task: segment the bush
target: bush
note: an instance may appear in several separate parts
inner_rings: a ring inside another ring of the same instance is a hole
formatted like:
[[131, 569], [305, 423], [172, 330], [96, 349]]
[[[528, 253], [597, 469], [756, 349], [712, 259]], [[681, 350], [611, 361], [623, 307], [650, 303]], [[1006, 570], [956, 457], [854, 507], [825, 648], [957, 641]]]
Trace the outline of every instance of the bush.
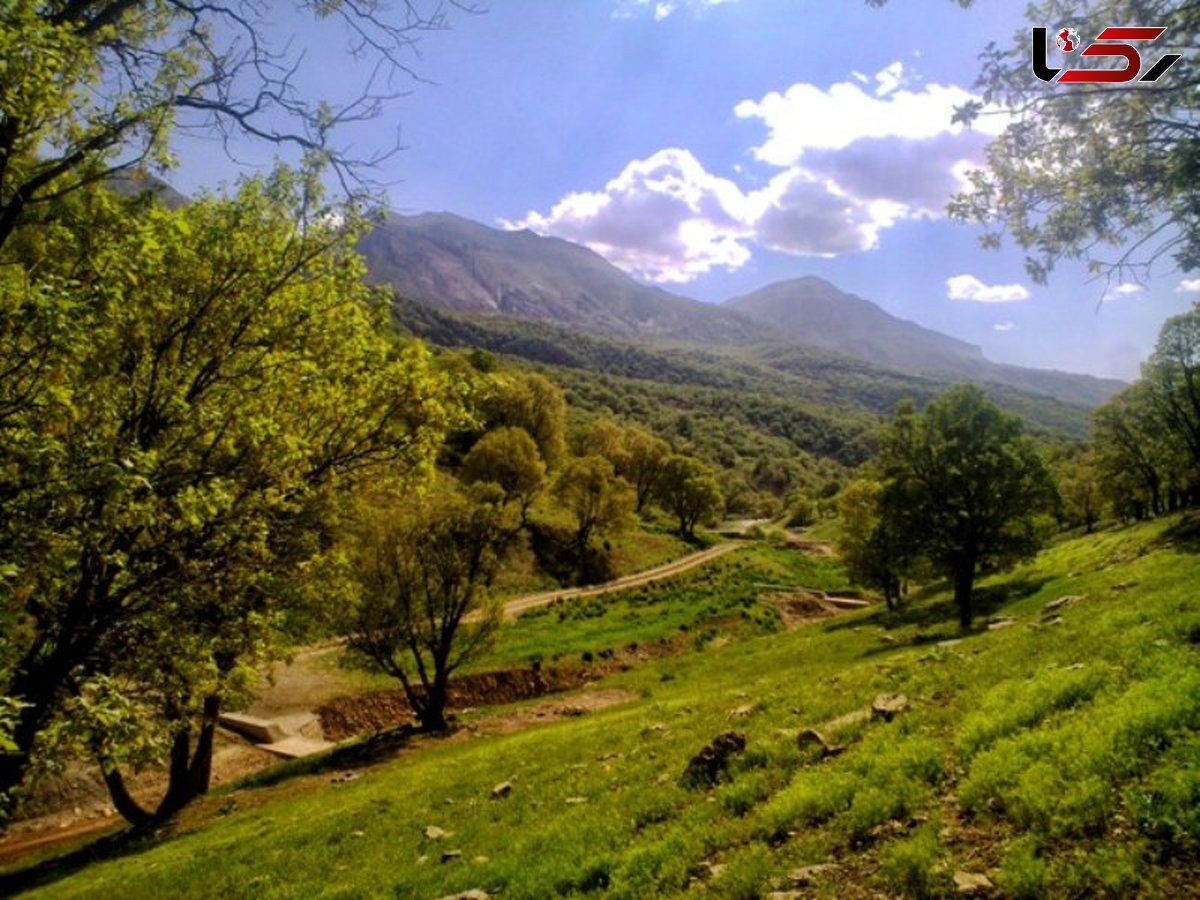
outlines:
[[931, 826], [924, 826], [910, 837], [886, 847], [881, 855], [881, 871], [889, 888], [902, 896], [924, 898], [940, 893], [945, 879], [943, 864], [943, 851], [938, 842], [935, 831]]

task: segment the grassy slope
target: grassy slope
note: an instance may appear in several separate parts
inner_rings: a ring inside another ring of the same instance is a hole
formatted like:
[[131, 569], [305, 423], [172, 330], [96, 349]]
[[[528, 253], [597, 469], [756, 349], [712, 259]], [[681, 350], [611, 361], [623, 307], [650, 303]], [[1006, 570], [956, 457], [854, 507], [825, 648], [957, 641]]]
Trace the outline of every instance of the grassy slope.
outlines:
[[[958, 869], [984, 871], [1015, 896], [1184, 896], [1193, 888], [1200, 843], [1200, 598], [1200, 526], [1171, 520], [1064, 542], [1022, 569], [984, 583], [984, 612], [1015, 617], [1013, 627], [974, 633], [947, 647], [937, 643], [956, 636], [946, 594], [930, 592], [896, 620], [877, 610], [652, 662], [604, 682], [634, 692], [640, 699], [587, 716], [502, 736], [440, 744], [365, 772], [357, 782], [330, 785], [328, 775], [300, 779], [269, 794], [243, 794], [243, 811], [127, 858], [98, 864], [45, 889], [44, 896], [438, 897], [468, 888], [501, 889], [506, 899], [588, 892], [631, 898], [692, 893], [726, 897], [759, 897], [799, 865], [835, 859], [841, 867], [816, 889], [824, 897], [953, 893], [949, 875]], [[849, 750], [823, 763], [795, 749], [794, 732], [866, 707], [878, 692], [906, 693], [914, 707], [891, 723], [850, 722], [827, 730]], [[689, 757], [716, 734], [732, 727], [746, 732], [750, 744], [725, 783], [708, 793], [685, 790], [676, 782]], [[1041, 625], [1044, 603], [1065, 595], [1083, 596], [1062, 610], [1062, 623]], [[493, 801], [489, 788], [506, 779], [515, 785], [510, 797]], [[436, 843], [422, 837], [429, 824], [453, 833]], [[442, 864], [442, 850], [462, 850], [461, 858]], [[749, 705], [752, 715], [730, 719], [732, 709]]]

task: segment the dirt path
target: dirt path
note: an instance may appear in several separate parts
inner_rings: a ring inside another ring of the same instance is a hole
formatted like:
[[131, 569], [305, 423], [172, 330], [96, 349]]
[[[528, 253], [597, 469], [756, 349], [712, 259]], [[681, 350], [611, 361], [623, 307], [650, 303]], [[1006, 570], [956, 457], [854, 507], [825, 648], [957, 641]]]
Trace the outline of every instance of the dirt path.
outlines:
[[599, 585], [548, 591], [515, 599], [504, 603], [504, 615], [511, 618], [524, 611], [560, 600], [588, 597], [647, 584], [685, 572], [714, 560], [738, 546], [734, 543], [723, 543], [683, 557], [658, 567], [629, 575]]

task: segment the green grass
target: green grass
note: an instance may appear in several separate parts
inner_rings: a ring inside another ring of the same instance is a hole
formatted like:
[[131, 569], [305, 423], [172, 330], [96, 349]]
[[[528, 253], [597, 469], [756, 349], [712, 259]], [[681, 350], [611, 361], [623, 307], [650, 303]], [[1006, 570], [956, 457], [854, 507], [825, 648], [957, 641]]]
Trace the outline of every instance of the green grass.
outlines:
[[[815, 882], [814, 897], [953, 896], [953, 872], [983, 872], [1010, 897], [1188, 896], [1200, 859], [1200, 597], [1200, 558], [1192, 527], [1176, 519], [1060, 542], [1029, 564], [980, 586], [981, 628], [959, 639], [949, 595], [929, 588], [896, 615], [875, 609], [790, 631], [746, 632], [722, 647], [712, 640], [606, 679], [601, 687], [628, 689], [632, 700], [585, 716], [492, 737], [440, 742], [366, 770], [357, 781], [331, 785], [328, 772], [241, 793], [240, 810], [124, 857], [93, 864], [32, 894], [59, 897], [438, 897], [477, 887], [511, 898], [677, 896], [758, 897], [790, 885], [788, 873], [799, 866], [834, 861], [837, 876]], [[738, 608], [735, 573], [839, 581], [837, 570], [775, 549], [728, 558], [707, 576], [658, 586], [659, 599], [615, 598], [601, 613], [557, 622], [557, 611], [514, 623], [500, 642], [497, 659], [535, 652], [564, 654], [693, 626], [721, 596]], [[678, 782], [687, 760], [718, 733], [732, 728], [747, 734], [749, 745], [712, 790], [690, 790]], [[903, 692], [912, 706], [893, 721], [833, 720], [866, 706], [880, 692]], [[847, 749], [825, 760], [794, 745], [801, 727], [823, 728]], [[1046, 602], [1067, 594], [1080, 595], [1055, 625], [1042, 620]], [[489, 789], [505, 779], [515, 786], [510, 796], [493, 801]], [[989, 632], [981, 623], [998, 614], [1017, 624]], [[438, 843], [423, 838], [429, 824], [454, 833]], [[461, 856], [442, 864], [443, 850], [460, 850]]]
[[749, 544], [706, 566], [660, 582], [606, 594], [567, 600], [530, 610], [502, 628], [495, 648], [472, 667], [482, 670], [529, 664], [535, 660], [545, 663], [579, 663], [587, 653], [589, 662], [623, 651], [631, 652], [669, 643], [700, 647], [719, 638], [726, 640], [777, 632], [783, 627], [778, 611], [763, 599], [760, 584], [800, 584], [833, 591], [847, 586], [843, 571], [830, 561], [815, 560], [787, 550]]

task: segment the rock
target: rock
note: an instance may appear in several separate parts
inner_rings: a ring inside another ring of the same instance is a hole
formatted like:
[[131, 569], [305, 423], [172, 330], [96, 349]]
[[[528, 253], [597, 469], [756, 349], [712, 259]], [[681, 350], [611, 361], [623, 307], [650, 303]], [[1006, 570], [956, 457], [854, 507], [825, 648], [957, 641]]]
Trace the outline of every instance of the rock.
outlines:
[[823, 863], [804, 867], [791, 871], [788, 876], [794, 887], [801, 888], [810, 886], [814, 880], [821, 878], [835, 871], [840, 867], [835, 863]]
[[489, 857], [483, 855], [479, 855], [472, 858], [472, 863], [478, 865], [485, 865], [489, 863], [490, 859]]
[[897, 639], [893, 636], [887, 633], [880, 635], [878, 639], [882, 642], [888, 644], [893, 644], [897, 643]]
[[807, 728], [800, 731], [795, 738], [799, 750], [805, 750], [810, 747], [818, 747], [822, 758], [838, 753], [838, 749], [831, 746], [823, 735], [815, 729]]
[[971, 873], [959, 871], [953, 875], [953, 880], [958, 893], [963, 896], [983, 896], [988, 894], [992, 891], [994, 886], [986, 875], [978, 873]]
[[773, 891], [766, 895], [767, 900], [802, 900], [805, 895], [800, 891]]
[[579, 796], [567, 797], [564, 802], [569, 805], [581, 805], [587, 803], [587, 798]]
[[448, 850], [441, 853], [440, 860], [443, 864], [460, 859], [462, 855], [462, 850]]
[[481, 889], [473, 889], [459, 893], [445, 896], [438, 900], [487, 900], [490, 896], [487, 892]]
[[448, 836], [447, 832], [441, 828], [436, 826], [427, 826], [423, 832], [425, 837], [430, 840], [440, 840]]
[[350, 782], [356, 780], [360, 777], [358, 772], [347, 771], [335, 776], [331, 779], [331, 783], [336, 784]]
[[731, 758], [744, 751], [747, 741], [746, 736], [738, 732], [729, 731], [718, 735], [706, 746], [690, 760], [682, 776], [682, 781], [685, 786], [698, 788], [714, 786], [723, 772], [727, 769]]
[[1128, 581], [1130, 582], [1125, 582], [1113, 584], [1110, 588], [1110, 590], [1119, 592], [1128, 590], [1136, 586], [1140, 583], [1136, 581]]
[[750, 717], [754, 712], [754, 705], [743, 705], [729, 711], [728, 716], [731, 719], [746, 718]]
[[1050, 611], [1057, 610], [1075, 603], [1083, 599], [1083, 595], [1065, 595], [1048, 602], [1042, 607], [1046, 611]]
[[902, 694], [880, 694], [873, 700], [871, 711], [873, 717], [889, 722], [899, 713], [909, 709], [909, 700]]
[[491, 791], [491, 797], [494, 799], [498, 799], [506, 797], [512, 792], [513, 786], [511, 783], [506, 781], [496, 785]]
[[987, 626], [987, 630], [990, 631], [1000, 630], [1011, 626], [1017, 624], [1015, 619], [1008, 617], [992, 620]]
[[947, 648], [952, 647], [961, 643], [962, 639], [954, 638], [956, 639], [949, 639], [940, 641], [936, 643], [937, 647]]

